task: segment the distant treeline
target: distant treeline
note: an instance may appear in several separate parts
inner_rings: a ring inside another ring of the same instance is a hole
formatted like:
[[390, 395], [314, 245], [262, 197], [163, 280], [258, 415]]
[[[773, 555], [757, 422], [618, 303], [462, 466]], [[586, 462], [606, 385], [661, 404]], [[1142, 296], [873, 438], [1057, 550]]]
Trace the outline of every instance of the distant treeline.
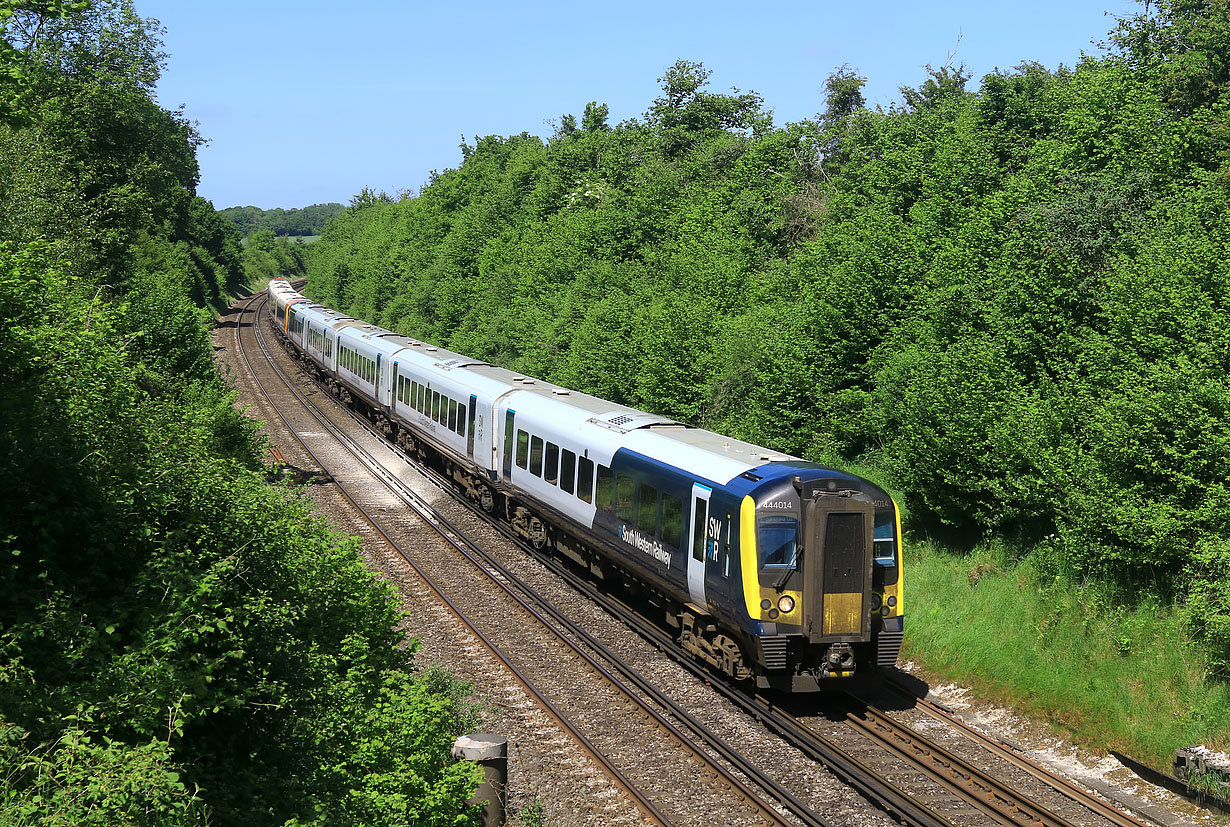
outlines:
[[309, 236], [320, 235], [328, 221], [342, 214], [346, 208], [340, 203], [313, 204], [304, 208], [285, 209], [277, 208], [266, 210], [254, 206], [230, 207], [218, 211], [221, 216], [231, 221], [243, 236], [249, 236], [259, 230], [269, 230], [276, 236]]
[[308, 254], [309, 290], [316, 299], [388, 327], [570, 386], [817, 460], [860, 463], [901, 491], [916, 532], [940, 532], [966, 547], [989, 536], [1014, 538], [1046, 566], [1178, 601], [1217, 672], [1230, 673], [1230, 124], [1230, 38], [1225, 5], [1163, 0], [1116, 24], [1108, 51], [1054, 71], [1032, 62], [989, 74], [973, 89], [963, 68], [935, 69], [886, 111], [865, 107], [862, 76], [844, 67], [829, 77], [818, 117], [779, 127], [755, 92], [709, 92], [704, 67], [679, 61], [660, 78], [662, 93], [642, 117], [611, 126], [599, 103], [562, 117], [552, 138], [491, 136], [465, 147], [461, 168], [437, 175], [416, 199], [359, 199]]

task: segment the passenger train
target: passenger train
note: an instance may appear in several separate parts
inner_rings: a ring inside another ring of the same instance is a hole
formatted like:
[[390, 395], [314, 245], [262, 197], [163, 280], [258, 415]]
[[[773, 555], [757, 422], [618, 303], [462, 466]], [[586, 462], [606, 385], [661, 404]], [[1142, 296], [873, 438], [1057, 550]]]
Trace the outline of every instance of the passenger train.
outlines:
[[337, 397], [364, 413], [389, 440], [448, 476], [463, 493], [534, 546], [571, 558], [610, 588], [628, 590], [661, 614], [686, 650], [734, 678], [783, 691], [804, 692], [844, 683], [858, 671], [896, 663], [903, 635], [901, 526], [898, 507], [886, 492], [866, 480], [784, 454], [529, 377], [368, 324], [308, 300], [282, 279], [268, 285], [273, 325]]

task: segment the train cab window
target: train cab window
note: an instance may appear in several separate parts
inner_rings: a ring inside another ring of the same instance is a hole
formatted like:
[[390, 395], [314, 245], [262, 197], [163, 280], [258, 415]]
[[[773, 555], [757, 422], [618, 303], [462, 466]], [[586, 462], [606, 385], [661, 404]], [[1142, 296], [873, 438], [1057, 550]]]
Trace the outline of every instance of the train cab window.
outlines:
[[663, 542], [676, 548], [681, 548], [682, 536], [684, 521], [682, 500], [666, 492], [662, 492], [662, 510], [661, 537]]
[[873, 535], [873, 550], [877, 581], [883, 580], [883, 585], [894, 585], [897, 581], [899, 570], [897, 565], [894, 515], [890, 512], [876, 514]]
[[596, 506], [606, 512], [611, 512], [614, 492], [614, 478], [610, 468], [599, 464], [597, 468], [597, 489]]
[[576, 494], [578, 498], [587, 503], [592, 503], [593, 489], [594, 466], [593, 461], [585, 457], [580, 457], [577, 479]]
[[766, 567], [795, 567], [796, 563], [798, 522], [796, 518], [782, 515], [761, 516], [758, 522], [758, 544], [761, 556], [761, 566]]
[[541, 477], [542, 473], [543, 447], [543, 442], [542, 438], [532, 435], [530, 449], [530, 471], [533, 475]]
[[575, 464], [576, 457], [573, 452], [567, 449], [562, 449], [561, 453], [559, 485], [563, 492], [570, 494], [574, 492]]
[[632, 478], [622, 474], [616, 474], [615, 498], [616, 516], [627, 523], [634, 523], [635, 514], [634, 505], [635, 482]]
[[543, 476], [545, 481], [553, 485], [557, 484], [559, 475], [559, 449], [557, 445], [548, 441], [545, 445], [544, 466], [544, 472]]
[[448, 419], [447, 426], [450, 431], [456, 431], [457, 417], [457, 402], [452, 399], [448, 399]]
[[517, 441], [516, 462], [517, 466], [523, 469], [528, 469], [529, 444], [530, 440], [528, 433], [523, 430], [517, 430]]

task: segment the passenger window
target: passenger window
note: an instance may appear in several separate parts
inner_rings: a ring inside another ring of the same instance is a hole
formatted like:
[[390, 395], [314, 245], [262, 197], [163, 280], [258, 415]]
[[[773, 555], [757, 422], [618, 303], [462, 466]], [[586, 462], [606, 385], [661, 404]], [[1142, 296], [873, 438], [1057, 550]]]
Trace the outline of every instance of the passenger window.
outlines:
[[614, 478], [610, 468], [599, 464], [597, 468], [597, 492], [596, 503], [598, 507], [607, 512], [612, 511], [612, 507], [614, 492]]
[[456, 431], [457, 415], [457, 402], [452, 399], [448, 399], [448, 421], [447, 426], [450, 431]]
[[616, 517], [628, 523], [634, 523], [634, 500], [635, 482], [631, 477], [618, 473], [616, 483]]
[[440, 421], [441, 397], [439, 393], [433, 390], [432, 397], [432, 409], [431, 418], [437, 423]]
[[658, 522], [658, 493], [656, 488], [643, 483], [638, 483], [636, 494], [636, 525], [638, 529], [648, 535], [653, 536], [657, 534]]
[[561, 456], [559, 484], [562, 491], [570, 494], [574, 492], [575, 463], [576, 457], [574, 453], [567, 449], [562, 449]]
[[[576, 494], [584, 502], [588, 503], [592, 502], [593, 488], [594, 463], [586, 457], [579, 457], [579, 471], [578, 469]], [[607, 508], [609, 511], [609, 493], [608, 491]]]
[[412, 382], [411, 386], [410, 399], [409, 403], [412, 408], [416, 410], [420, 407], [418, 402], [419, 398], [419, 386], [417, 382]]
[[528, 469], [529, 441], [529, 436], [527, 432], [523, 430], [517, 430], [517, 447], [516, 462], [519, 468]]
[[530, 471], [533, 475], [541, 477], [542, 475], [543, 441], [541, 437], [531, 436], [530, 459]]
[[679, 549], [681, 543], [683, 527], [684, 526], [682, 500], [666, 492], [662, 492], [662, 526], [661, 533], [664, 543]]
[[416, 408], [417, 412], [424, 413], [425, 409], [425, 404], [427, 389], [425, 385], [420, 384]]
[[464, 437], [466, 433], [466, 407], [464, 403], [459, 403], [458, 410], [458, 419], [456, 432], [460, 436]]
[[551, 484], [557, 484], [558, 480], [559, 448], [554, 444], [548, 441], [545, 447], [544, 470], [544, 477], [545, 481]]

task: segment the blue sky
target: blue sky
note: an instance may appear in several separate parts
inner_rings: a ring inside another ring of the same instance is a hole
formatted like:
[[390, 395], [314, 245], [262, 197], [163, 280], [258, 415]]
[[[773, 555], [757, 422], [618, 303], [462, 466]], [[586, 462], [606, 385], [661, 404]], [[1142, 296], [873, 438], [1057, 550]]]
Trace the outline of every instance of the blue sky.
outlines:
[[802, 3], [660, 2], [633, 0], [606, 4], [550, 2], [431, 4], [413, 2], [289, 0], [135, 0], [139, 13], [163, 22], [169, 63], [157, 91], [163, 107], [183, 106], [209, 143], [198, 151], [202, 174], [198, 192], [220, 208], [239, 205], [288, 208], [333, 201], [345, 203], [364, 186], [393, 193], [408, 188], [418, 191], [432, 171], [459, 166], [462, 137], [527, 133], [549, 137], [560, 114], [580, 114], [591, 99], [610, 105], [610, 123], [641, 116], [660, 92], [657, 80], [678, 58], [705, 63], [712, 91], [756, 90], [781, 124], [812, 116], [823, 107], [822, 85], [832, 70], [846, 63], [869, 79], [864, 91], [871, 105], [899, 102], [898, 86], [924, 82], [924, 64], [964, 63], [974, 73], [971, 89], [988, 72], [1035, 60], [1053, 70], [1061, 63], [1072, 66], [1113, 28], [1115, 16], [1130, 16], [1140, 8], [1129, 0], [1035, 0], [1029, 3], [957, 2]]

